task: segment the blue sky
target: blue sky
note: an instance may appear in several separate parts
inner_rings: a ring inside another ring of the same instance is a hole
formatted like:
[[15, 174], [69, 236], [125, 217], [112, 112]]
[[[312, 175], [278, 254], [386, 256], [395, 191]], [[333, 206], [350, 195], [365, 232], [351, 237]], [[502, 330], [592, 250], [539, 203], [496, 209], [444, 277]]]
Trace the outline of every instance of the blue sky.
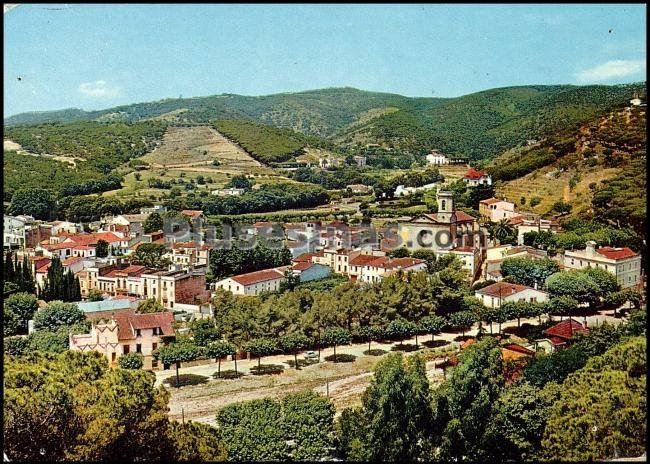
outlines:
[[21, 5], [4, 15], [4, 116], [24, 112], [78, 107], [89, 110], [172, 97], [204, 96], [225, 93], [258, 95], [342, 86], [414, 96], [456, 96], [496, 87], [531, 84], [609, 84], [645, 80], [646, 52], [646, 5], [439, 5], [425, 4], [393, 5], [70, 5]]

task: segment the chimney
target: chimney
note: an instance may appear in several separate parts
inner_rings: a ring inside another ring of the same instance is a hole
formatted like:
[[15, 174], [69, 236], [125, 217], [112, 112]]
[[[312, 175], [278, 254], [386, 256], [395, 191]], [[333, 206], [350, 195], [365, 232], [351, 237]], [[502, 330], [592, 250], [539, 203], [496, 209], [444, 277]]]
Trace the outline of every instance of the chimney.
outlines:
[[587, 256], [593, 256], [595, 253], [596, 246], [596, 242], [594, 241], [587, 241], [586, 244], [586, 252]]

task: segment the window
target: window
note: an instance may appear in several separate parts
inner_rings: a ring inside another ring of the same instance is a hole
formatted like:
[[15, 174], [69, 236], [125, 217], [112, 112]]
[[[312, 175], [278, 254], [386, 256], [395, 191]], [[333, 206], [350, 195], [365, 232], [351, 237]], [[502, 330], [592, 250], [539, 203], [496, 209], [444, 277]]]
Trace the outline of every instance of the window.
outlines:
[[136, 337], [139, 336], [141, 336], [141, 329], [136, 329]]
[[124, 345], [123, 348], [123, 352], [124, 354], [128, 354], [130, 351], [130, 345]]
[[140, 344], [136, 344], [136, 351], [137, 353], [141, 353], [142, 351], [142, 345]]
[[153, 330], [153, 335], [159, 335], [159, 329], [158, 327], [154, 327]]
[[156, 343], [152, 343], [152, 351], [156, 350], [157, 349], [157, 345], [159, 344]]

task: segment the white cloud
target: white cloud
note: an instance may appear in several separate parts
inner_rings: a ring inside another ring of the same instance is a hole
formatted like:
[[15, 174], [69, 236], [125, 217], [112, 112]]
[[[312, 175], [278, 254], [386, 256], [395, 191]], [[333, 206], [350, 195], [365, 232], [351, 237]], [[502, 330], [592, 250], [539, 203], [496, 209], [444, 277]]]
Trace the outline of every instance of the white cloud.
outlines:
[[586, 82], [605, 81], [616, 78], [620, 78], [634, 75], [645, 71], [646, 65], [645, 61], [641, 60], [612, 60], [605, 63], [582, 71], [577, 74], [577, 78], [582, 82]]
[[102, 80], [98, 80], [93, 82], [88, 82], [80, 84], [79, 88], [79, 92], [88, 97], [97, 98], [109, 98], [118, 96], [120, 93], [120, 88], [116, 86], [109, 86], [106, 81]]

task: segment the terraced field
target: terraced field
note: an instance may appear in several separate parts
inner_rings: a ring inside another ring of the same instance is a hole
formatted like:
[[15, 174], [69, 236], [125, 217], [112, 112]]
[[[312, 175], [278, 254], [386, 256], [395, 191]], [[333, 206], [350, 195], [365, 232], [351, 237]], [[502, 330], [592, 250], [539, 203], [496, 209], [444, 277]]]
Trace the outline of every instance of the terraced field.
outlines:
[[[514, 202], [519, 210], [534, 212], [540, 214], [547, 213], [555, 202], [561, 200], [570, 202], [573, 206], [572, 215], [586, 211], [590, 208], [592, 197], [589, 185], [594, 182], [598, 184], [603, 180], [611, 178], [620, 172], [620, 168], [603, 168], [599, 166], [594, 168], [580, 168], [581, 179], [572, 190], [569, 186], [569, 182], [576, 170], [571, 170], [563, 172], [558, 175], [554, 166], [548, 166], [518, 179], [496, 186], [497, 195], [503, 196], [509, 201]], [[541, 198], [541, 203], [534, 208], [530, 208], [530, 200], [534, 197]], [[523, 196], [527, 200], [525, 205], [520, 204]]]
[[[169, 181], [173, 179], [186, 181], [200, 176], [213, 181], [197, 186], [197, 190], [210, 190], [223, 187], [234, 175], [245, 175], [255, 178], [255, 182], [260, 184], [292, 181], [254, 159], [240, 147], [228, 140], [210, 126], [193, 126], [191, 127], [170, 127], [164, 136], [162, 145], [138, 159], [149, 164], [150, 168], [137, 172], [132, 172], [124, 176], [124, 188], [104, 193], [107, 195], [130, 196], [136, 194], [149, 197], [153, 195], [157, 199], [165, 190], [148, 188], [149, 178], [157, 178], [163, 181]], [[212, 163], [218, 160], [218, 166]], [[136, 173], [140, 179], [136, 180]]]

